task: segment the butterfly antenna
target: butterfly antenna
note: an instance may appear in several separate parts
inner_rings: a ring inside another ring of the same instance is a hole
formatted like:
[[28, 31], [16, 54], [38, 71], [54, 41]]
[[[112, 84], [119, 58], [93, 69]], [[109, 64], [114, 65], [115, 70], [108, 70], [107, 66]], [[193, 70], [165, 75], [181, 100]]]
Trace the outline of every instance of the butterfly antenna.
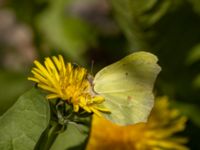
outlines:
[[91, 63], [91, 68], [90, 72], [93, 77], [93, 70], [94, 64], [94, 60], [92, 60]]

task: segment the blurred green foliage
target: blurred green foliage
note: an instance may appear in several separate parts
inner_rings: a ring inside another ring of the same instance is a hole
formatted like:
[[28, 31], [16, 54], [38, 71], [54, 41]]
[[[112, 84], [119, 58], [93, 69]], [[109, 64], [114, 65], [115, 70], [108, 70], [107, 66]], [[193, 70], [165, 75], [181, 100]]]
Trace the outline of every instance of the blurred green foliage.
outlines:
[[[198, 85], [199, 84], [200, 60], [199, 54], [200, 50], [198, 46], [200, 42], [200, 28], [199, 30], [200, 22], [199, 9], [200, 3], [196, 1], [179, 1], [167, 0], [159, 1], [151, 0], [147, 3], [146, 1], [129, 0], [123, 1], [117, 0], [112, 0], [111, 2], [117, 21], [124, 32], [130, 44], [131, 50], [146, 49], [154, 53], [158, 56], [162, 70], [157, 87], [157, 94], [165, 94], [178, 101], [177, 107], [180, 107], [183, 113], [191, 119], [196, 127], [192, 129], [197, 131], [197, 135], [189, 131], [193, 137], [198, 137], [199, 127], [198, 129], [200, 119], [198, 117], [200, 113], [199, 109], [200, 89]], [[194, 142], [193, 149], [199, 149], [199, 145], [195, 143], [195, 139], [191, 138], [191, 143]], [[193, 126], [192, 125], [187, 127], [190, 131]]]
[[1, 70], [0, 73], [0, 97], [1, 95], [0, 102], [0, 114], [2, 115], [16, 100], [19, 96], [20, 95], [24, 93], [30, 86], [26, 80], [26, 76], [24, 75], [18, 74], [20, 73], [15, 73]]
[[[86, 66], [90, 69], [92, 60], [94, 63], [94, 73], [103, 66], [107, 65], [117, 60], [134, 51], [141, 50], [149, 51], [157, 55], [159, 59], [159, 63], [162, 68], [162, 71], [157, 82], [155, 89], [156, 95], [166, 95], [173, 99], [173, 106], [179, 108], [183, 113], [189, 117], [188, 126], [184, 134], [190, 138], [188, 145], [192, 150], [200, 149], [199, 139], [200, 127], [200, 109], [200, 19], [200, 4], [199, 0], [149, 0], [148, 2], [145, 0], [112, 0], [108, 1], [88, 0], [83, 1], [79, 0], [60, 0], [56, 1], [50, 0], [18, 0], [18, 2], [11, 0], [5, 0], [0, 5], [1, 9], [10, 11], [15, 17], [15, 21], [19, 23], [28, 26], [33, 33], [32, 43], [33, 51], [37, 54], [32, 57], [44, 58], [44, 56], [61, 53], [69, 60], [82, 65]], [[30, 86], [26, 80], [25, 73], [29, 72], [28, 67], [32, 65], [27, 60], [27, 66], [22, 68], [16, 73], [14, 66], [5, 65], [4, 59], [8, 52], [17, 52], [18, 47], [13, 44], [11, 50], [9, 44], [9, 38], [1, 36], [0, 41], [0, 56], [1, 60], [0, 69], [0, 114], [4, 112], [15, 102], [17, 97], [26, 90]], [[1, 27], [6, 26], [2, 20], [0, 24], [0, 35], [5, 35]], [[16, 38], [21, 37], [17, 33]], [[2, 16], [2, 11], [0, 11], [0, 16]], [[23, 42], [26, 46], [26, 41]]]
[[38, 27], [46, 40], [54, 47], [61, 50], [62, 54], [63, 53], [69, 58], [73, 60], [76, 60], [83, 63], [84, 59], [83, 55], [86, 50], [87, 50], [89, 46], [93, 46], [95, 44], [96, 36], [95, 31], [90, 28], [89, 24], [81, 18], [70, 16], [70, 11], [69, 13], [68, 8], [72, 2], [69, 0], [56, 0], [58, 1], [51, 0], [48, 7], [43, 13], [39, 15], [37, 19], [37, 23]]

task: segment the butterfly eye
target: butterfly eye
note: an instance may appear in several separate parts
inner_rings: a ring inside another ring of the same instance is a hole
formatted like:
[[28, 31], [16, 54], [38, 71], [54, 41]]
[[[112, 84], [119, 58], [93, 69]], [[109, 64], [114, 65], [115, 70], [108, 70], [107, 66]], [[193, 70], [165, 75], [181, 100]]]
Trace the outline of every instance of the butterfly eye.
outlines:
[[76, 63], [74, 63], [72, 64], [74, 68], [78, 68], [80, 66]]

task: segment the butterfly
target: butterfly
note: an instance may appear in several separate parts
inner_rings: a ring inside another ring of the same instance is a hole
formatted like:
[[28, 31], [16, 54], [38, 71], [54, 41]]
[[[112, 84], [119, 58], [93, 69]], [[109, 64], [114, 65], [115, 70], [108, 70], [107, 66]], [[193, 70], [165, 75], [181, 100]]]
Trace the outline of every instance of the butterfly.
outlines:
[[102, 106], [111, 110], [111, 114], [103, 114], [107, 119], [117, 124], [121, 125], [125, 125], [134, 124], [140, 122], [146, 122], [149, 114], [154, 104], [154, 98], [153, 91], [154, 83], [158, 74], [161, 70], [161, 67], [157, 63], [158, 60], [156, 56], [148, 52], [140, 51], [142, 52], [136, 52], [127, 56], [119, 61], [104, 68], [97, 73], [94, 78], [93, 83], [94, 87], [94, 91], [99, 94], [105, 98], [105, 100]]

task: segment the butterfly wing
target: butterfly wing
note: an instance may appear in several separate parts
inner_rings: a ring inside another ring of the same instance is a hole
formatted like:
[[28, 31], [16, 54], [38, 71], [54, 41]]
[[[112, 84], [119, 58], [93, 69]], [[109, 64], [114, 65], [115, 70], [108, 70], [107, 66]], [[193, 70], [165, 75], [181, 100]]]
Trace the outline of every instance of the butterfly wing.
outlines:
[[99, 94], [105, 97], [106, 101], [102, 104], [107, 108], [111, 110], [111, 114], [105, 114], [106, 118], [120, 125], [125, 125], [132, 124], [140, 122], [145, 122], [153, 106], [154, 102], [154, 97], [152, 92], [154, 83], [157, 76], [161, 69], [157, 64], [157, 60], [158, 60], [156, 56], [150, 53], [146, 52], [136, 52], [126, 57], [119, 61], [104, 68], [97, 73], [94, 79], [94, 90]]

